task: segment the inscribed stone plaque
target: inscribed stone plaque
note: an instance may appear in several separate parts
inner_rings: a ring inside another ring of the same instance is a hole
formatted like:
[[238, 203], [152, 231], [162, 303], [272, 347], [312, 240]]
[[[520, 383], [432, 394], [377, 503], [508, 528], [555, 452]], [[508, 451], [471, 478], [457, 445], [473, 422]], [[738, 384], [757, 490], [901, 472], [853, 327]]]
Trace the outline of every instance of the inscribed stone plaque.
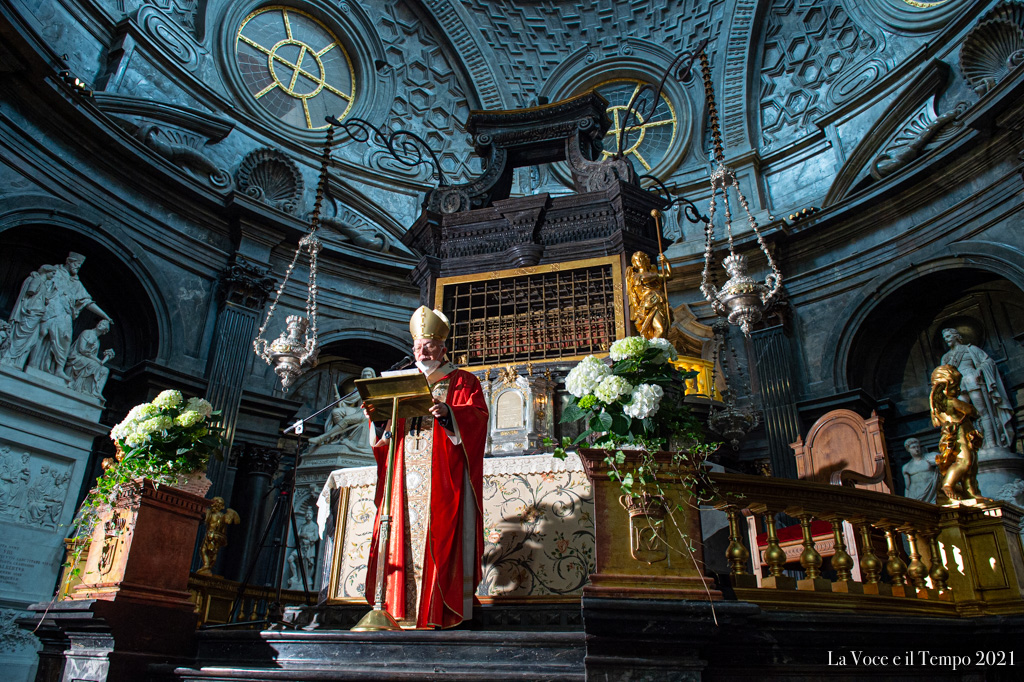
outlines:
[[521, 395], [513, 389], [500, 395], [496, 402], [495, 430], [518, 429], [524, 425], [523, 412], [523, 400]]

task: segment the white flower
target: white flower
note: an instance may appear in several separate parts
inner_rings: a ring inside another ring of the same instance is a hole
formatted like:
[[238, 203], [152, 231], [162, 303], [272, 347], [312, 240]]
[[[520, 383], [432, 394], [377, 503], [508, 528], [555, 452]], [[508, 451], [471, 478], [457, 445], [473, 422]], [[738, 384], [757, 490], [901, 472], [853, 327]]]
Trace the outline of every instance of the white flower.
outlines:
[[570, 371], [565, 380], [566, 389], [573, 395], [579, 398], [595, 392], [597, 387], [603, 379], [611, 374], [611, 369], [601, 360], [591, 354]]
[[213, 411], [212, 405], [204, 399], [196, 397], [193, 397], [188, 400], [184, 409], [187, 411], [194, 411], [200, 413], [203, 419], [210, 417]]
[[662, 351], [661, 355], [654, 359], [654, 363], [663, 364], [669, 361], [678, 359], [678, 353], [673, 345], [666, 339], [660, 337], [649, 340], [650, 347], [658, 348]]
[[186, 410], [176, 417], [174, 421], [180, 426], [188, 428], [193, 426], [203, 421], [204, 417], [200, 412], [193, 410]]
[[660, 407], [660, 402], [665, 392], [661, 386], [649, 384], [641, 384], [632, 391], [630, 403], [623, 407], [623, 412], [629, 416], [638, 419], [644, 419], [655, 415]]
[[615, 341], [610, 348], [609, 353], [612, 360], [617, 361], [632, 357], [637, 357], [645, 351], [649, 346], [648, 341], [644, 338], [640, 336], [634, 336], [625, 338]]
[[597, 398], [606, 404], [610, 404], [616, 401], [620, 396], [628, 394], [633, 391], [633, 387], [624, 377], [612, 375], [603, 378], [594, 392]]
[[138, 426], [137, 433], [144, 435], [148, 435], [160, 431], [165, 431], [172, 427], [174, 423], [170, 417], [164, 416], [156, 416], [141, 422]]
[[172, 390], [166, 390], [157, 395], [155, 399], [152, 401], [152, 405], [164, 409], [179, 406], [183, 400], [180, 391], [170, 389]]

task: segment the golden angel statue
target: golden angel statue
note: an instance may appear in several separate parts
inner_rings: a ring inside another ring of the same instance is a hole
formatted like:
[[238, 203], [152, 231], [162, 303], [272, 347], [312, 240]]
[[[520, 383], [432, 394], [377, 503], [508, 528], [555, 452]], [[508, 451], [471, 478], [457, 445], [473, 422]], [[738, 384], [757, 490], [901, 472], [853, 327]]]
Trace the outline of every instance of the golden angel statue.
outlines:
[[986, 502], [990, 501], [981, 495], [977, 478], [978, 468], [977, 453], [982, 444], [983, 436], [973, 425], [978, 413], [973, 405], [960, 399], [962, 376], [956, 368], [950, 365], [940, 365], [931, 374], [930, 412], [933, 426], [940, 427], [939, 453], [935, 460], [939, 470], [941, 490], [950, 501], [971, 500]]
[[665, 282], [671, 278], [671, 267], [664, 255], [659, 253], [658, 268], [652, 265], [646, 253], [638, 251], [633, 254], [631, 261], [632, 265], [626, 268], [626, 280], [632, 320], [638, 333], [646, 339], [665, 338], [671, 324], [671, 310], [668, 304]]
[[202, 559], [202, 566], [196, 573], [200, 575], [213, 575], [212, 570], [219, 552], [227, 543], [227, 537], [226, 533], [228, 525], [240, 523], [240, 517], [236, 511], [226, 507], [224, 498], [218, 496], [213, 498], [211, 505], [205, 515], [206, 534], [200, 548], [200, 552]]

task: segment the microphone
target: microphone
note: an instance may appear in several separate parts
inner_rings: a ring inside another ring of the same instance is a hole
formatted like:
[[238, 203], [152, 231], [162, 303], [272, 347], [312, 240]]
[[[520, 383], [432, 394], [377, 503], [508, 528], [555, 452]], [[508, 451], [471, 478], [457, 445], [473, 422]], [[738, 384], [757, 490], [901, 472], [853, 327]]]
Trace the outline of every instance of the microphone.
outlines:
[[414, 359], [407, 355], [390, 367], [387, 371], [395, 371], [399, 370], [404, 369], [414, 364]]

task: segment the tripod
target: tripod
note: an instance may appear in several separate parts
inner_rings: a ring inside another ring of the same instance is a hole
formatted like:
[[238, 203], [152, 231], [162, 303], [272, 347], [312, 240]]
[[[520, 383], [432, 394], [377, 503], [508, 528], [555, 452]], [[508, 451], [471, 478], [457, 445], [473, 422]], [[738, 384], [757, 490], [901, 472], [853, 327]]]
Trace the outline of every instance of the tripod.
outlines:
[[[296, 421], [284, 431], [285, 435], [290, 432], [296, 436], [295, 459], [293, 466], [283, 472], [283, 477], [276, 487], [279, 493], [271, 512], [261, 532], [255, 551], [250, 560], [233, 602], [227, 623], [207, 627], [238, 627], [250, 625], [258, 621], [237, 621], [238, 612], [267, 539], [281, 513], [286, 516], [285, 529], [289, 528], [296, 543], [297, 564], [306, 598], [307, 605], [311, 605], [309, 594], [311, 585], [306, 573], [306, 564], [303, 553], [293, 505], [296, 471], [301, 463], [302, 437], [305, 423], [331, 409], [356, 394], [354, 390], [307, 417]], [[282, 621], [284, 611], [282, 599], [284, 568], [288, 555], [286, 542], [279, 559], [276, 581], [276, 599], [268, 607], [266, 615], [262, 622], [265, 628], [271, 624], [288, 625]]]
[[[292, 469], [285, 472], [279, 487], [279, 493], [271, 513], [264, 526], [255, 552], [251, 558], [233, 603], [227, 623], [206, 627], [235, 627], [246, 626], [259, 621], [235, 621], [237, 613], [263, 548], [280, 512], [287, 515], [286, 528], [290, 527], [293, 536], [296, 540], [297, 563], [301, 577], [307, 605], [311, 605], [309, 597], [310, 583], [307, 579], [304, 559], [292, 502], [295, 488], [295, 473], [301, 462], [302, 439], [305, 423], [332, 409], [353, 396], [358, 392], [356, 388], [307, 417], [297, 420], [290, 426], [284, 430], [284, 434], [293, 433], [296, 437], [295, 461]], [[284, 568], [288, 554], [284, 546], [281, 553], [278, 566], [276, 592], [276, 600], [268, 610], [263, 622], [265, 627], [273, 623], [291, 627], [291, 625], [283, 622], [283, 608], [282, 599]], [[403, 369], [413, 363], [413, 359], [408, 355], [391, 367], [389, 371]]]

